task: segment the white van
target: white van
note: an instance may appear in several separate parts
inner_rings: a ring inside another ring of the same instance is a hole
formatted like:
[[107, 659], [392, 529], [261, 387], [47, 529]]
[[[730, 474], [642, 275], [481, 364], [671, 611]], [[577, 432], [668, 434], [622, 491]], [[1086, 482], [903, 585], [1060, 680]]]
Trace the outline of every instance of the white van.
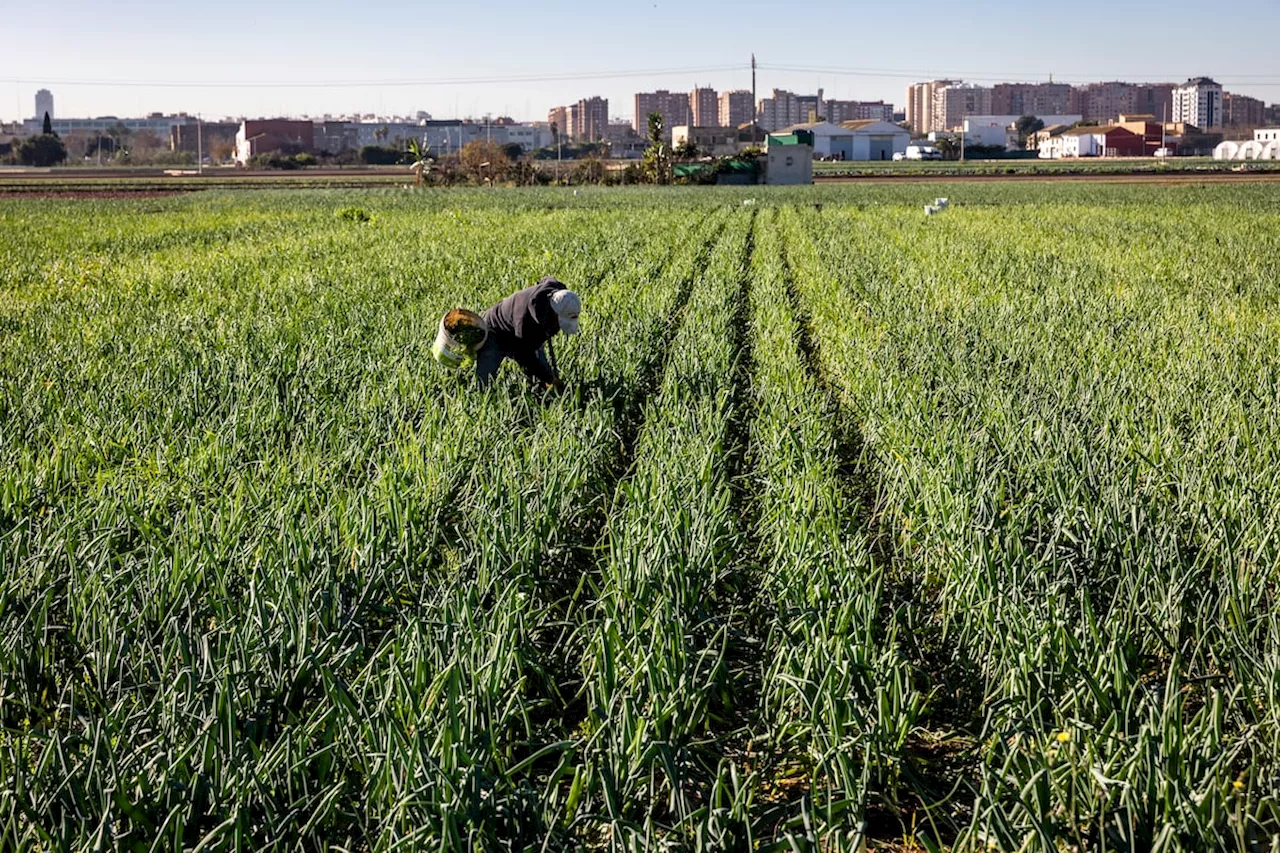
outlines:
[[906, 148], [905, 159], [910, 160], [942, 160], [942, 153], [936, 148], [930, 145], [910, 145]]

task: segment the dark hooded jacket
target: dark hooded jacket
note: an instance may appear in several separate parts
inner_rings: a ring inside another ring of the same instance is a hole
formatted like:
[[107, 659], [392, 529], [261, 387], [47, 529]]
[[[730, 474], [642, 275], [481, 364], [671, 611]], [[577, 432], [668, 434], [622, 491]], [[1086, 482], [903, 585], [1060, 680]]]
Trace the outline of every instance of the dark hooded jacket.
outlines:
[[483, 318], [489, 330], [490, 339], [506, 354], [513, 358], [528, 373], [546, 382], [554, 382], [555, 376], [550, 374], [535, 355], [549, 339], [560, 331], [559, 320], [551, 304], [551, 297], [554, 292], [565, 289], [565, 285], [549, 276], [535, 285], [521, 290], [504, 299], [486, 311]]

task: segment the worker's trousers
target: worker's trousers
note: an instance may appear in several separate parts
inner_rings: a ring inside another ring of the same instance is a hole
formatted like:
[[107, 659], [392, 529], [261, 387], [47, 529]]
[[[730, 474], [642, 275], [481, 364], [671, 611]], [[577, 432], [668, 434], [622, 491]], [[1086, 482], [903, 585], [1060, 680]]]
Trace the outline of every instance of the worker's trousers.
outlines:
[[[515, 358], [513, 354], [502, 347], [496, 342], [491, 339], [482, 346], [476, 357], [476, 374], [480, 387], [487, 387], [496, 375], [503, 361], [508, 358]], [[535, 357], [549, 375], [553, 373], [545, 352], [545, 347], [540, 347], [535, 353]]]

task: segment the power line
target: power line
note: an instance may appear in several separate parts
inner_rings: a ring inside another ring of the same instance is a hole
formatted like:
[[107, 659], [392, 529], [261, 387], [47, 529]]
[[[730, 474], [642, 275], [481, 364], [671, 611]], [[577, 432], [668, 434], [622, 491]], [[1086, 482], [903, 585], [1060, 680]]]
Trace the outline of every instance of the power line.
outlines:
[[[983, 82], [1015, 82], [1021, 80], [1050, 77], [1050, 72], [1004, 72], [921, 69], [845, 68], [825, 66], [808, 66], [760, 63], [759, 67], [763, 69], [793, 73], [827, 74], [844, 76], [885, 77], [919, 80], [950, 77]], [[1280, 86], [1280, 79], [1274, 79], [1267, 75], [1238, 75], [1231, 77], [1216, 81], [1225, 85]], [[1138, 75], [1125, 75], [1139, 80], [1177, 83], [1182, 74], [1142, 74]], [[1055, 80], [1076, 83], [1099, 82], [1097, 78], [1080, 75], [1061, 75], [1053, 73]]]
[[[515, 83], [540, 83], [679, 75], [709, 74], [750, 71], [750, 65], [738, 64], [669, 68], [525, 74], [482, 77], [430, 78], [394, 78], [367, 80], [255, 80], [247, 81], [225, 80], [180, 81], [166, 80], [50, 78], [17, 77], [0, 78], [0, 82], [48, 86], [180, 89], [218, 88], [247, 89], [379, 88], [484, 85]], [[1014, 82], [1052, 77], [1062, 82], [1081, 83], [1098, 82], [1096, 77], [1045, 72], [936, 69], [917, 69], [804, 65], [760, 62], [757, 68], [777, 72], [922, 80], [951, 77], [980, 82]], [[1240, 74], [1217, 81], [1223, 84], [1268, 87], [1280, 86], [1280, 80], [1271, 75]], [[1135, 80], [1175, 82], [1182, 74], [1132, 74], [1127, 76]]]
[[[38, 83], [45, 86], [125, 87], [148, 88], [265, 88], [374, 88], [501, 84], [506, 83], [534, 83], [710, 73], [748, 70], [746, 64], [679, 68], [562, 73], [460, 78], [304, 81], [163, 81], [88, 79], [57, 79], [39, 78]], [[0, 82], [19, 84], [35, 84], [37, 79], [28, 78], [0, 78]]]

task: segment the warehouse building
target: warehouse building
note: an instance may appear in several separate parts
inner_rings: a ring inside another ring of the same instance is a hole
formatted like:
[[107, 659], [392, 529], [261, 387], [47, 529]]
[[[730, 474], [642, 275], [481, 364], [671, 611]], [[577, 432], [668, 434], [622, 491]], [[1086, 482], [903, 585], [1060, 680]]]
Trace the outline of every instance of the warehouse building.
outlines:
[[813, 135], [814, 156], [848, 160], [892, 160], [894, 153], [905, 152], [911, 137], [907, 130], [895, 124], [873, 120], [862, 120], [833, 124], [829, 122], [818, 122], [794, 125], [783, 130], [783, 134], [803, 130]]

